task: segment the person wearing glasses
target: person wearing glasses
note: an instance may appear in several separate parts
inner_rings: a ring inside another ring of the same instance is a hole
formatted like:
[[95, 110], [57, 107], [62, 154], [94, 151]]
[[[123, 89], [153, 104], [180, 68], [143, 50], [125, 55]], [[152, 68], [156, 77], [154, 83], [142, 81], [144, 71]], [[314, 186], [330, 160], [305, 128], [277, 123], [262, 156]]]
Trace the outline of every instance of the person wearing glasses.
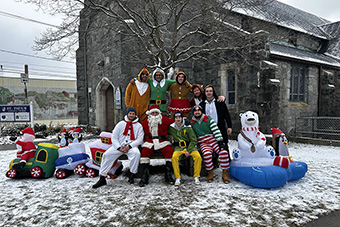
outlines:
[[140, 72], [137, 79], [134, 83], [129, 83], [126, 89], [125, 96], [125, 104], [127, 108], [131, 107], [135, 107], [137, 115], [139, 119], [140, 124], [141, 123], [147, 118], [146, 111], [148, 110], [151, 91], [151, 89], [148, 83], [149, 78], [149, 74], [150, 74], [146, 68], [143, 68]]

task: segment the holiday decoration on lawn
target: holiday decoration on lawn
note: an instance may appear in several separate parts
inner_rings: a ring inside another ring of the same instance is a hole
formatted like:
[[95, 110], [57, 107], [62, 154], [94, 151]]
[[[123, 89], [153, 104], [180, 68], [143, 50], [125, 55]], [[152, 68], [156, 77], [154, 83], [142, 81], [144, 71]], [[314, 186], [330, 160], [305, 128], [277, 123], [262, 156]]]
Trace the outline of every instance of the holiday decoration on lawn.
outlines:
[[17, 169], [13, 168], [14, 165], [20, 163], [20, 158], [17, 158], [11, 161], [9, 169], [6, 173], [6, 176], [10, 178], [25, 178], [29, 177], [38, 178], [48, 178], [54, 175], [55, 169], [55, 161], [58, 157], [58, 146], [53, 144], [47, 143], [39, 143], [34, 157], [27, 160], [25, 165], [23, 168]]
[[233, 159], [230, 168], [230, 175], [244, 183], [253, 187], [264, 188], [274, 188], [282, 186], [288, 182], [288, 181], [297, 180], [303, 177], [307, 170], [307, 164], [303, 162], [292, 161], [290, 157], [279, 156], [275, 157], [275, 150], [270, 146], [266, 146], [266, 138], [259, 130], [259, 123], [258, 114], [252, 111], [248, 111], [240, 115], [242, 128], [240, 133], [238, 136], [238, 148], [234, 148], [232, 155]]
[[57, 137], [60, 144], [60, 147], [64, 147], [68, 146], [69, 141], [68, 140], [68, 133], [65, 127]]
[[[74, 172], [79, 175], [85, 175], [90, 178], [98, 176], [100, 167], [101, 161], [102, 156], [105, 151], [112, 146], [111, 135], [111, 133], [107, 132], [101, 132], [100, 136], [100, 140], [97, 140], [89, 145], [91, 153], [92, 158], [93, 159], [88, 161], [84, 164], [79, 164], [75, 167]], [[113, 165], [111, 169], [108, 174], [108, 178], [116, 178], [120, 173], [123, 167], [122, 162], [117, 159]]]
[[275, 150], [275, 155], [278, 156], [280, 155], [285, 156], [289, 156], [288, 147], [288, 141], [285, 135], [280, 129], [276, 128], [272, 128], [272, 145]]
[[82, 164], [84, 164], [90, 160], [90, 158], [88, 154], [86, 154], [85, 144], [83, 143], [73, 143], [69, 145], [70, 146], [59, 148], [59, 151], [58, 149], [59, 158], [55, 161], [55, 165], [57, 170], [55, 176], [59, 179], [63, 179], [73, 174], [77, 165]]

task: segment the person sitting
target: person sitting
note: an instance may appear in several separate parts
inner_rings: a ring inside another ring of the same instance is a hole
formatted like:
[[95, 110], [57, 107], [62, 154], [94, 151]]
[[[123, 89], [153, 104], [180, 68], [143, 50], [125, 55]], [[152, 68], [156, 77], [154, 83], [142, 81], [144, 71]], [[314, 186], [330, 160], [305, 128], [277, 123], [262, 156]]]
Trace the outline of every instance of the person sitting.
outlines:
[[208, 171], [207, 181], [212, 183], [214, 176], [213, 169], [214, 167], [212, 157], [213, 152], [219, 155], [220, 163], [222, 170], [222, 179], [224, 183], [231, 182], [228, 175], [229, 171], [229, 156], [228, 151], [224, 149], [223, 138], [220, 131], [215, 122], [212, 118], [202, 113], [202, 106], [196, 105], [193, 109], [193, 118], [189, 121], [198, 139], [198, 143], [201, 151], [202, 152], [206, 170]]
[[190, 125], [186, 125], [181, 112], [178, 111], [174, 113], [175, 122], [170, 125], [168, 132], [174, 139], [173, 147], [174, 145], [174, 152], [172, 156], [172, 164], [176, 180], [175, 183], [176, 186], [180, 185], [181, 177], [179, 167], [179, 159], [185, 155], [185, 157], [192, 157], [194, 164], [194, 173], [193, 177], [194, 177], [195, 184], [200, 184], [199, 178], [200, 176], [202, 159], [196, 147], [197, 139], [195, 133]]
[[159, 150], [163, 155], [166, 161], [165, 180], [166, 183], [170, 184], [174, 184], [175, 181], [172, 176], [172, 165], [171, 160], [173, 152], [173, 149], [170, 142], [167, 137], [169, 126], [175, 121], [166, 116], [162, 115], [158, 105], [151, 105], [147, 113], [148, 117], [142, 124], [145, 134], [144, 142], [142, 145], [142, 152], [140, 162], [142, 175], [141, 180], [138, 184], [143, 188], [149, 181], [149, 177], [148, 175], [149, 171], [150, 159], [155, 150]]
[[104, 153], [102, 157], [99, 174], [100, 178], [98, 182], [92, 186], [93, 188], [97, 188], [107, 184], [106, 177], [109, 171], [114, 163], [121, 155], [126, 154], [130, 162], [130, 174], [128, 182], [131, 184], [134, 184], [134, 176], [138, 171], [138, 167], [140, 156], [140, 152], [138, 146], [143, 143], [144, 133], [142, 125], [138, 121], [138, 117], [136, 117], [136, 109], [132, 107], [128, 107], [127, 114], [124, 118], [124, 120], [120, 121], [115, 127], [112, 133], [112, 146], [106, 151]]

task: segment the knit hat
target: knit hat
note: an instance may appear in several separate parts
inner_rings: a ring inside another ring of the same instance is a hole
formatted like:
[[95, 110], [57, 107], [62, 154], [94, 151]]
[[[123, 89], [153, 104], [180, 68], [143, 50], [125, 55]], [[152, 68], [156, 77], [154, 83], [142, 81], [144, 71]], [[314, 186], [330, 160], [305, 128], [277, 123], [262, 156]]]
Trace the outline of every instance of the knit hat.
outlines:
[[157, 113], [161, 114], [161, 110], [160, 112], [158, 105], [154, 104], [150, 106], [148, 111], [146, 111], [146, 114], [149, 115], [154, 112], [159, 112]]
[[162, 74], [164, 80], [165, 78], [165, 74], [163, 70], [159, 68], [157, 68], [153, 71], [152, 78], [155, 79], [155, 75], [158, 71], [159, 72]]
[[35, 134], [32, 128], [26, 127], [28, 128], [26, 128], [21, 131], [23, 134], [27, 134], [31, 135], [35, 137]]
[[195, 105], [193, 108], [193, 112], [197, 110], [201, 110], [199, 111], [203, 112], [203, 110], [201, 106], [199, 105]]
[[127, 110], [126, 114], [127, 114], [132, 111], [133, 112], [136, 114], [137, 114], [136, 111], [137, 110], [133, 107], [129, 107]]
[[174, 115], [174, 117], [179, 117], [183, 118], [182, 113], [180, 111], [176, 111]]

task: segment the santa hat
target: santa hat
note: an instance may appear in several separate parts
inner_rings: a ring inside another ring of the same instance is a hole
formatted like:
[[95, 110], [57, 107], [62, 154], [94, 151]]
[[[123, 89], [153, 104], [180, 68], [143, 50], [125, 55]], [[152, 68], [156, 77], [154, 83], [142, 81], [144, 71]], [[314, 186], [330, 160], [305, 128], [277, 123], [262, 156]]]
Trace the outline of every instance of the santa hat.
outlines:
[[76, 128], [74, 131], [74, 133], [79, 133], [81, 129], [82, 128]]
[[67, 132], [65, 127], [61, 132], [62, 133], [67, 133]]
[[23, 134], [27, 134], [31, 135], [35, 137], [35, 133], [34, 133], [33, 129], [32, 129], [28, 127], [29, 128], [26, 128], [21, 131]]
[[150, 106], [148, 111], [146, 111], [146, 114], [149, 115], [154, 112], [159, 112], [157, 113], [161, 114], [161, 110], [160, 112], [158, 105], [154, 104]]
[[279, 135], [284, 134], [280, 129], [276, 128], [272, 128], [272, 137], [275, 137], [276, 134], [281, 134]]

